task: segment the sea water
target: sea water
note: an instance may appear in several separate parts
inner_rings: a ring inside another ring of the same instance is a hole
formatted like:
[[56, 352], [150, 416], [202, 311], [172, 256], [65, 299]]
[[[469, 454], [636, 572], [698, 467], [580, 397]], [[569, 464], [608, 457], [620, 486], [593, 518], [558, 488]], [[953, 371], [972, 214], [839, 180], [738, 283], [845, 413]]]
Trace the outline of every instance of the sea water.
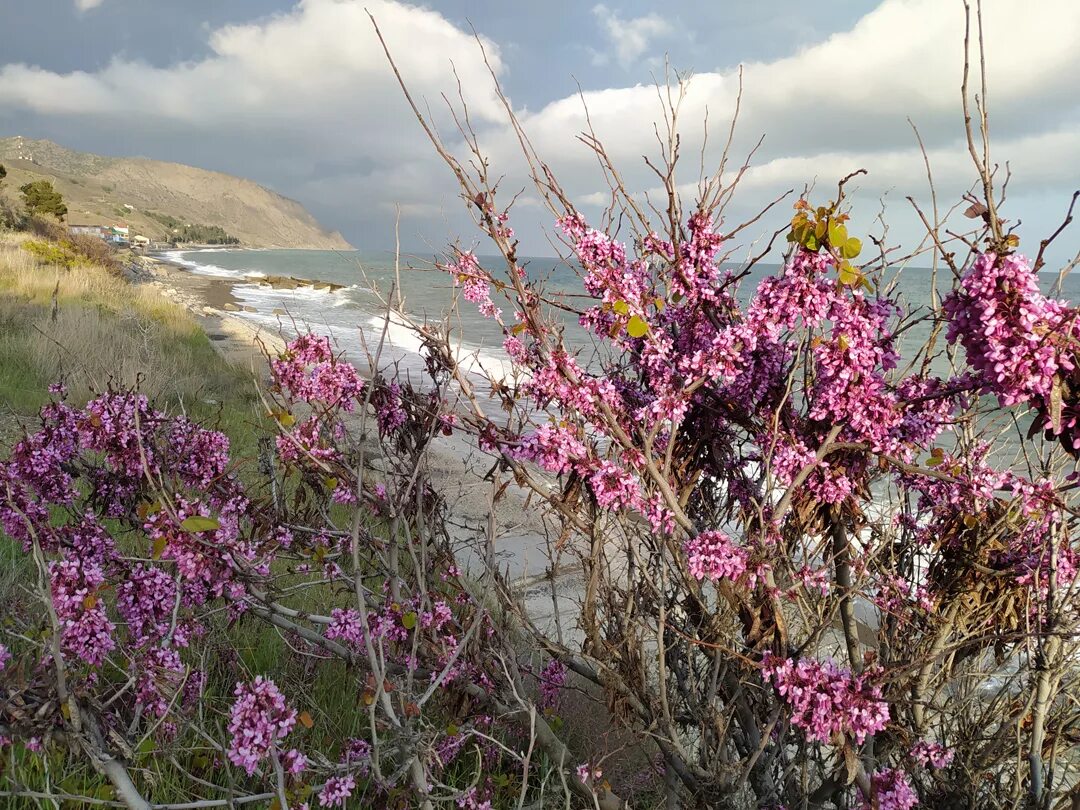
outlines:
[[[162, 256], [196, 273], [233, 281], [233, 295], [249, 310], [237, 314], [275, 331], [280, 330], [288, 336], [307, 328], [330, 335], [351, 360], [361, 366], [382, 344], [381, 363], [396, 362], [407, 373], [421, 373], [421, 341], [409, 325], [388, 312], [390, 296], [399, 297], [412, 323], [441, 327], [455, 299], [454, 278], [435, 267], [435, 258], [412, 255], [396, 258], [390, 253], [348, 251], [205, 249], [196, 251], [172, 251]], [[530, 282], [541, 282], [545, 295], [568, 309], [552, 309], [562, 326], [564, 342], [572, 350], [581, 350], [582, 363], [590, 363], [595, 338], [580, 327], [573, 311], [582, 311], [595, 303], [583, 293], [578, 268], [558, 259], [534, 257], [520, 259]], [[502, 349], [502, 331], [495, 322], [479, 314], [474, 304], [461, 300], [447, 323], [462, 366], [474, 373], [503, 378], [509, 371], [510, 363]], [[904, 310], [919, 316], [929, 313], [932, 285], [942, 299], [954, 283], [951, 271], [943, 265], [936, 270], [911, 266], [889, 271], [882, 282], [892, 286], [890, 294]], [[926, 318], [901, 332], [896, 343], [904, 364], [927, 339], [933, 324]], [[1039, 276], [1045, 292], [1072, 301], [1080, 301], [1080, 277], [1067, 276], [1059, 292], [1054, 291], [1058, 273], [1047, 266]], [[757, 264], [740, 283], [737, 296], [745, 305], [763, 277], [780, 272], [777, 264]], [[270, 275], [340, 284], [342, 289], [332, 291], [306, 286], [290, 289], [275, 288], [259, 281]], [[492, 294], [497, 306], [502, 306], [506, 323], [513, 323], [513, 305]], [[503, 263], [499, 257], [479, 257], [484, 267], [499, 268]], [[948, 374], [947, 362], [940, 354], [934, 372]]]

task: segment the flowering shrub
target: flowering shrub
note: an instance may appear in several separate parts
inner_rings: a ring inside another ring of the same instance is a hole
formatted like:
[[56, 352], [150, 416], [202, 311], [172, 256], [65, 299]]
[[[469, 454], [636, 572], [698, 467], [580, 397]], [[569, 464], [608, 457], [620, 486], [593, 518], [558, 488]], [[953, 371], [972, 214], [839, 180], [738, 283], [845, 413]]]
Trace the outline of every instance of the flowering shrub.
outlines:
[[[273, 802], [279, 807], [395, 806], [485, 808], [547, 802], [613, 809], [638, 796], [675, 806], [879, 808], [1048, 806], [1077, 780], [1075, 687], [1078, 553], [1075, 525], [1076, 308], [1042, 296], [1034, 272], [990, 214], [966, 259], [941, 249], [958, 282], [939, 309], [894, 300], [884, 279], [888, 255], [864, 263], [841, 187], [828, 206], [797, 201], [782, 266], [753, 288], [726, 262], [742, 227], [724, 224], [721, 188], [710, 184], [687, 212], [675, 186], [675, 149], [666, 155], [669, 211], [654, 225], [612, 173], [623, 216], [589, 222], [545, 169], [534, 176], [585, 292], [577, 317], [596, 351], [571, 348], [544, 288], [519, 261], [509, 211], [499, 209], [482, 154], [467, 168], [443, 149], [502, 264], [501, 271], [458, 249], [446, 267], [467, 302], [499, 328], [515, 374], [485, 383], [463, 369], [445, 331], [418, 325], [428, 373], [422, 384], [375, 365], [367, 380], [323, 336], [300, 334], [271, 363], [266, 420], [275, 432], [257, 475], [233, 454], [223, 433], [159, 411], [138, 392], [108, 391], [76, 409], [57, 388], [39, 423], [0, 464], [0, 525], [23, 552], [43, 610], [17, 610], [0, 630], [0, 730], [15, 762], [36, 764], [63, 748], [81, 752], [127, 807], [149, 808], [148, 745], [181, 754], [192, 803]], [[435, 437], [462, 435], [488, 457], [482, 481], [492, 494], [483, 522], [447, 514], [457, 472], [439, 484], [429, 475]], [[535, 579], [512, 577], [500, 556], [503, 529], [542, 550], [553, 615], [537, 614]], [[279, 634], [288, 659], [268, 664], [230, 636], [257, 628]], [[349, 699], [328, 718], [307, 703], [308, 686], [327, 678]], [[941, 357], [933, 330], [917, 346], [903, 337], [922, 322], [945, 325], [950, 351]], [[552, 538], [522, 537], [521, 518], [534, 511]], [[612, 734], [576, 735], [574, 722], [601, 724]], [[1032, 431], [1002, 440], [1002, 429], [1027, 421]]]
[[284, 697], [273, 682], [258, 676], [250, 685], [242, 683], [238, 684], [235, 691], [236, 698], [231, 710], [228, 730], [231, 736], [231, 742], [227, 753], [230, 761], [245, 770], [249, 776], [253, 774], [263, 760], [272, 755], [277, 756], [277, 745], [292, 729], [296, 722], [296, 711], [288, 708]]
[[[555, 560], [574, 556], [581, 572], [561, 575], [558, 589], [584, 595], [575, 639], [526, 623], [532, 642], [604, 693], [626, 728], [652, 740], [668, 774], [668, 797], [730, 797], [728, 806], [1006, 807], [1024, 793], [1046, 798], [1058, 723], [1074, 715], [1053, 697], [1076, 677], [1053, 628], [1069, 627], [1078, 617], [1071, 463], [1054, 454], [1054, 441], [1073, 451], [1077, 309], [1042, 296], [1034, 272], [991, 215], [964, 260], [942, 251], [959, 282], [938, 310], [895, 300], [884, 282], [887, 258], [858, 265], [862, 249], [840, 191], [836, 200], [819, 207], [797, 201], [782, 269], [745, 292], [746, 274], [724, 264], [743, 225], [723, 228], [720, 189], [706, 185], [694, 208], [684, 212], [674, 180], [675, 152], [665, 154], [669, 207], [656, 229], [613, 171], [611, 193], [621, 214], [596, 228], [541, 165], [536, 189], [550, 207], [587, 299], [577, 316], [596, 343], [594, 354], [567, 347], [551, 300], [522, 264], [478, 152], [469, 170], [442, 148], [503, 267], [488, 267], [469, 254], [446, 266], [482, 313], [513, 311], [512, 318], [497, 317], [517, 384], [508, 396], [503, 379], [490, 381], [505, 413], [488, 415], [477, 388], [452, 361], [444, 364], [470, 398], [462, 423], [532, 492], [545, 492], [562, 527]], [[1025, 405], [1035, 411], [1022, 465], [1010, 462], [994, 420], [1027, 419]], [[944, 324], [946, 340], [963, 351], [936, 358], [934, 331], [918, 346], [911, 330], [923, 322]], [[977, 731], [954, 701], [959, 693], [982, 711]], [[587, 763], [576, 774], [587, 787], [595, 784]]]

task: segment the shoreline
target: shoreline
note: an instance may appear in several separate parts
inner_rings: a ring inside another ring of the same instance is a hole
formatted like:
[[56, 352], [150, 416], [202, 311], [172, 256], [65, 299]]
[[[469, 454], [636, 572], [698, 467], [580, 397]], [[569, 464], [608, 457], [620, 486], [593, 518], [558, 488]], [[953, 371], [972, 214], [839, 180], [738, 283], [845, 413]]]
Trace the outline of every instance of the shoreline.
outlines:
[[[283, 352], [286, 342], [279, 332], [260, 326], [236, 314], [243, 305], [232, 293], [233, 286], [257, 281], [201, 275], [160, 256], [137, 256], [128, 264], [128, 276], [133, 284], [145, 284], [188, 309], [225, 361], [250, 370], [261, 380], [268, 376], [266, 352]], [[542, 518], [543, 510], [528, 507], [539, 496], [510, 490], [496, 507], [496, 522], [501, 530], [496, 542], [496, 556], [526, 604], [531, 618], [539, 623], [554, 620], [553, 598], [559, 600], [564, 622], [572, 613], [572, 602], [583, 595], [566, 579], [576, 572], [563, 564], [554, 578], [549, 570], [546, 552], [548, 528]], [[456, 433], [453, 437], [437, 437], [429, 449], [427, 464], [431, 481], [441, 493], [452, 516], [455, 538], [464, 546], [471, 548], [478, 561], [491, 503], [492, 483], [486, 477], [493, 460]]]
[[277, 333], [259, 326], [235, 314], [243, 305], [232, 293], [233, 282], [229, 280], [199, 275], [158, 256], [134, 256], [127, 266], [127, 276], [133, 284], [144, 285], [157, 290], [162, 296], [182, 305], [190, 312], [216, 349], [228, 363], [256, 370], [266, 366], [266, 351], [279, 352], [285, 349], [285, 340]]

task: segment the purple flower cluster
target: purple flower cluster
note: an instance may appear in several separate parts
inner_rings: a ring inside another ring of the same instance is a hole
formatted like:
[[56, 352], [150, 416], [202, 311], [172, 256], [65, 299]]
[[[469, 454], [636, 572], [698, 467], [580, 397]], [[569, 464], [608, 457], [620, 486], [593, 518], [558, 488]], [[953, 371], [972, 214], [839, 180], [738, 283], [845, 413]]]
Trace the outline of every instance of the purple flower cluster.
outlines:
[[557, 708], [562, 692], [567, 680], [568, 671], [566, 665], [557, 659], [552, 658], [538, 676], [540, 692], [540, 707], [553, 710]]
[[567, 426], [549, 425], [542, 425], [532, 434], [524, 438], [516, 452], [517, 458], [534, 462], [544, 469], [557, 474], [567, 473], [588, 456], [588, 451], [575, 430]]
[[1025, 258], [1019, 254], [1001, 255], [984, 253], [979, 255], [962, 277], [960, 288], [949, 295], [942, 306], [949, 317], [948, 341], [964, 345], [968, 361], [984, 391], [997, 394], [1004, 406], [1026, 402], [1035, 397], [1046, 400], [1049, 396], [1055, 375], [1073, 370], [1075, 363], [1075, 341], [1080, 332], [1076, 314], [1065, 302], [1049, 299], [1042, 295], [1036, 277]]
[[369, 742], [361, 738], [350, 738], [346, 743], [341, 754], [341, 764], [355, 766], [361, 776], [366, 776], [369, 771], [373, 748]]
[[890, 717], [888, 704], [882, 699], [880, 687], [870, 684], [868, 674], [855, 675], [833, 663], [800, 658], [798, 662], [766, 652], [762, 666], [762, 677], [774, 686], [791, 710], [791, 722], [804, 731], [809, 739], [824, 743], [830, 743], [836, 735], [851, 735], [860, 746], [866, 738], [884, 729]]
[[114, 636], [115, 626], [106, 614], [106, 603], [99, 597], [98, 590], [105, 582], [105, 576], [99, 561], [89, 557], [70, 556], [51, 561], [49, 567], [52, 597], [61, 628], [61, 641], [64, 652], [95, 666], [101, 664], [116, 645]]
[[459, 254], [457, 261], [446, 266], [446, 271], [453, 275], [456, 286], [461, 286], [464, 298], [468, 301], [477, 305], [480, 312], [485, 316], [498, 320], [501, 314], [500, 310], [496, 308], [491, 298], [488, 277], [481, 268], [475, 254], [466, 251]]
[[276, 383], [292, 397], [326, 407], [352, 411], [363, 388], [363, 383], [354, 367], [334, 355], [329, 337], [312, 334], [302, 334], [288, 344], [284, 353], [271, 361], [271, 369]]
[[356, 786], [354, 775], [348, 774], [343, 776], [334, 776], [327, 779], [319, 795], [319, 802], [322, 807], [345, 807]]
[[238, 682], [234, 693], [236, 698], [231, 709], [228, 730], [231, 738], [227, 753], [229, 761], [252, 775], [261, 762], [277, 750], [279, 744], [295, 725], [297, 716], [295, 710], [289, 708], [284, 697], [272, 680], [258, 676], [250, 683]]
[[737, 580], [747, 571], [749, 555], [745, 548], [738, 546], [723, 532], [713, 530], [700, 533], [686, 542], [685, 549], [687, 554], [689, 571], [698, 580], [708, 579], [716, 581], [722, 578]]
[[921, 740], [911, 748], [910, 755], [913, 760], [925, 768], [943, 769], [951, 764], [955, 756], [955, 752], [938, 743]]
[[884, 768], [875, 772], [872, 779], [872, 786], [874, 801], [872, 805], [864, 803], [863, 806], [867, 808], [873, 807], [877, 810], [911, 810], [919, 805], [919, 798], [906, 774], [896, 768]]

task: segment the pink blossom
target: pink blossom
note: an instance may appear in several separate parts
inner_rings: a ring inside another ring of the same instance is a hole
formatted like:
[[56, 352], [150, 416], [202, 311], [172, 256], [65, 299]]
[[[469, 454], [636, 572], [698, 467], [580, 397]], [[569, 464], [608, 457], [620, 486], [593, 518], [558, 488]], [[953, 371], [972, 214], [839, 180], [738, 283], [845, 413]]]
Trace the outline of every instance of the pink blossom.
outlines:
[[587, 457], [588, 452], [585, 446], [578, 437], [578, 432], [567, 426], [543, 425], [532, 434], [524, 439], [515, 454], [521, 459], [532, 461], [552, 473], [566, 473]]
[[746, 572], [749, 555], [745, 548], [735, 545], [728, 536], [719, 531], [705, 531], [686, 542], [685, 547], [688, 558], [688, 565], [691, 575], [700, 580], [707, 578], [713, 580], [724, 578], [736, 580]]
[[343, 776], [333, 776], [328, 779], [319, 795], [319, 799], [321, 807], [345, 807], [347, 802], [356, 786], [355, 778], [350, 774]]
[[822, 662], [802, 657], [796, 662], [767, 652], [763, 658], [762, 675], [766, 681], [772, 683], [792, 711], [791, 722], [803, 730], [809, 739], [828, 744], [836, 734], [851, 734], [860, 746], [867, 737], [884, 729], [890, 717], [888, 705], [882, 698], [880, 688], [870, 683], [866, 674], [854, 675], [830, 662]]
[[[919, 805], [919, 797], [913, 788], [907, 775], [898, 769], [890, 768], [885, 768], [875, 772], [872, 779], [873, 794], [875, 800], [874, 807], [878, 810], [911, 810]], [[864, 803], [864, 807], [871, 806]]]
[[1000, 256], [983, 252], [963, 275], [960, 288], [947, 297], [943, 306], [950, 320], [947, 336], [950, 342], [960, 342], [983, 390], [996, 394], [1004, 405], [1023, 403], [1034, 397], [1044, 401], [1049, 396], [1053, 378], [1058, 372], [1070, 372], [1075, 366], [1075, 352], [1069, 345], [1070, 335], [1074, 341], [1079, 331], [1076, 316], [1064, 302], [1048, 299], [1040, 292], [1036, 277], [1025, 258], [1017, 254]]
[[228, 728], [231, 740], [227, 753], [229, 760], [235, 765], [242, 768], [250, 775], [254, 773], [261, 761], [268, 757], [294, 726], [296, 721], [296, 712], [288, 707], [284, 697], [272, 680], [257, 676], [250, 684], [238, 683], [235, 691], [236, 699], [231, 710]]
[[562, 690], [566, 683], [568, 672], [567, 667], [560, 660], [552, 658], [538, 676], [540, 687], [540, 705], [544, 708], [553, 709], [557, 707]]
[[927, 768], [942, 769], [948, 767], [954, 759], [955, 752], [936, 742], [920, 740], [911, 748], [910, 755], [914, 761]]
[[288, 344], [285, 351], [277, 358], [271, 360], [271, 369], [275, 380], [282, 389], [294, 398], [325, 407], [336, 408], [352, 411], [364, 385], [354, 367], [334, 355], [329, 337], [310, 334], [302, 334]]

